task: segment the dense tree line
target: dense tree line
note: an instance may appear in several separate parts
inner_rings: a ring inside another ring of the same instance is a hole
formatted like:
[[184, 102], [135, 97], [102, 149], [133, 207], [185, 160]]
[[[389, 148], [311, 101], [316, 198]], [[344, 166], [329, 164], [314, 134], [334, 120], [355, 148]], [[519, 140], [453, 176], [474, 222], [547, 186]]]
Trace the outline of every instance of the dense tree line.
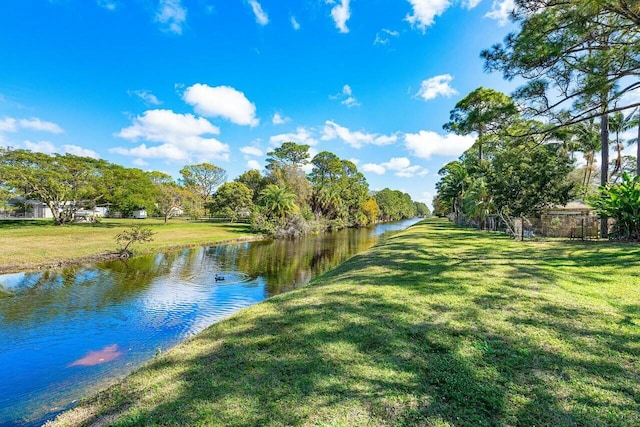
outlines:
[[[603, 208], [602, 203], [611, 203], [621, 188], [634, 192], [631, 176], [640, 174], [640, 143], [637, 157], [621, 155], [625, 145], [640, 142], [640, 103], [632, 94], [640, 89], [640, 2], [623, 0], [516, 0], [512, 18], [519, 28], [506, 37], [503, 42], [481, 52], [487, 71], [501, 71], [506, 79], [522, 78], [527, 82], [510, 97], [490, 89], [478, 88], [461, 100], [451, 112], [451, 120], [444, 128], [460, 134], [474, 134], [477, 138], [474, 146], [456, 161], [441, 168], [434, 208], [436, 214], [470, 218], [480, 226], [488, 214], [508, 216], [531, 215], [552, 204], [563, 203], [574, 197], [580, 197], [595, 205], [602, 216], [601, 235], [607, 236], [607, 217], [612, 210]], [[640, 216], [640, 199], [627, 208], [627, 215]], [[638, 137], [624, 141], [620, 135], [633, 128], [638, 128]], [[574, 160], [579, 152], [586, 163], [578, 166]], [[599, 171], [594, 167], [598, 151], [601, 159]], [[610, 159], [611, 148], [615, 155]]]
[[[370, 192], [366, 179], [353, 162], [341, 159], [331, 152], [322, 152], [310, 159], [308, 145], [286, 142], [267, 154], [266, 175], [257, 170], [249, 170], [230, 182], [226, 182], [226, 170], [208, 163], [184, 166], [180, 171], [180, 180], [155, 170], [147, 172], [134, 168], [126, 168], [105, 161], [65, 154], [50, 155], [18, 149], [0, 149], [0, 196], [5, 200], [15, 197], [38, 200], [50, 208], [56, 224], [61, 225], [73, 221], [77, 211], [108, 205], [110, 212], [117, 212], [126, 217], [136, 210], [144, 210], [167, 221], [175, 215], [187, 215], [193, 218], [200, 218], [206, 215], [224, 218], [233, 221], [243, 218], [249, 219], [257, 231], [279, 236], [294, 236], [314, 231], [365, 226], [380, 221], [386, 221], [431, 214], [425, 204], [413, 202], [408, 194], [385, 189], [375, 194]], [[305, 174], [303, 167], [312, 164], [311, 173]]]

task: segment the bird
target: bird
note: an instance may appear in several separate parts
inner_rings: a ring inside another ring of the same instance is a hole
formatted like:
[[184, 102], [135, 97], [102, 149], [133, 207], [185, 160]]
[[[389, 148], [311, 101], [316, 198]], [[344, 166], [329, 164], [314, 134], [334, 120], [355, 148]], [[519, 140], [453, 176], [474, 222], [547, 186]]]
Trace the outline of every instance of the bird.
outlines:
[[214, 276], [214, 280], [217, 281], [221, 281], [225, 280], [225, 277], [223, 275], [219, 274], [215, 274]]

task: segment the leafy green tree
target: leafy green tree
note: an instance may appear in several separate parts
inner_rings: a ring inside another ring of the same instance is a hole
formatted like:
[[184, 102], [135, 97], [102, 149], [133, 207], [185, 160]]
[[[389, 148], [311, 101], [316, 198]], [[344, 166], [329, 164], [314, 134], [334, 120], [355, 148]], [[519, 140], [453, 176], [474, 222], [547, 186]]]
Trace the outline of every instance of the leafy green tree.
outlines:
[[260, 196], [261, 191], [265, 188], [268, 183], [267, 181], [257, 169], [253, 169], [243, 173], [233, 181], [246, 185], [252, 192], [253, 196], [253, 204], [257, 203]]
[[589, 202], [601, 216], [614, 218], [616, 221], [614, 228], [614, 234], [618, 239], [633, 240], [640, 240], [640, 175], [632, 178], [628, 173], [624, 173], [620, 184], [609, 184], [600, 188], [600, 196], [592, 199]]
[[131, 227], [128, 229], [121, 232], [115, 236], [115, 240], [120, 247], [119, 250], [120, 256], [127, 259], [132, 253], [129, 249], [133, 244], [140, 243], [144, 243], [153, 241], [153, 236], [155, 233], [150, 228], [139, 225]]
[[289, 189], [285, 187], [279, 187], [273, 184], [269, 184], [261, 193], [261, 201], [267, 213], [278, 220], [282, 223], [286, 220], [287, 216], [291, 215], [299, 211], [299, 207], [296, 203], [296, 195]]
[[284, 142], [281, 146], [276, 148], [272, 151], [267, 153], [267, 169], [271, 171], [279, 168], [281, 169], [287, 166], [291, 166], [296, 168], [301, 167], [309, 163], [309, 145], [303, 144], [299, 144], [292, 142]]
[[208, 201], [215, 191], [218, 186], [225, 182], [227, 175], [225, 169], [209, 163], [200, 163], [202, 164], [184, 166], [180, 171], [182, 178], [182, 183], [184, 187], [189, 188], [196, 194], [201, 197], [204, 202]]
[[467, 218], [474, 218], [480, 228], [484, 229], [485, 225], [485, 221], [488, 216], [495, 211], [494, 196], [488, 187], [486, 178], [484, 176], [480, 176], [471, 179], [468, 189], [462, 194], [462, 210]]
[[433, 199], [433, 215], [437, 216], [438, 217], [444, 217], [451, 211], [451, 207], [446, 204], [448, 203], [443, 202], [443, 201], [438, 193]]
[[[530, 81], [516, 92], [515, 97], [525, 102], [527, 116], [545, 117], [549, 124], [543, 132], [547, 133], [557, 128], [600, 117], [601, 137], [601, 185], [606, 184], [609, 176], [609, 114], [630, 109], [640, 104], [634, 101], [627, 102], [624, 95], [640, 87], [640, 27], [630, 10], [636, 8], [624, 0], [595, 0], [586, 2], [582, 0], [517, 0], [513, 17], [521, 30], [506, 37], [504, 45], [496, 45], [482, 53], [487, 70], [501, 70], [505, 78], [523, 77]], [[601, 233], [605, 237], [607, 232], [606, 218], [602, 218]]]
[[380, 214], [380, 209], [376, 201], [375, 197], [370, 197], [362, 204], [361, 209], [362, 213], [364, 214], [367, 220], [366, 225], [374, 224], [377, 221]]
[[237, 221], [240, 217], [249, 215], [253, 205], [253, 191], [241, 182], [228, 182], [221, 185], [213, 196], [211, 201], [208, 206], [213, 216], [217, 214], [223, 217], [229, 218], [232, 222]]
[[431, 216], [431, 212], [429, 208], [425, 203], [415, 201], [417, 202], [414, 202], [416, 209], [417, 216], [422, 217], [427, 217]]
[[167, 224], [169, 219], [179, 215], [183, 212], [183, 206], [191, 202], [195, 196], [193, 193], [182, 187], [178, 183], [174, 181], [172, 177], [164, 173], [156, 171], [146, 173], [153, 183], [156, 189], [155, 207], [160, 217], [164, 218], [164, 223]]
[[567, 178], [573, 167], [573, 163], [565, 149], [559, 143], [543, 144], [533, 138], [513, 138], [505, 142], [504, 147], [495, 153], [490, 169], [486, 176], [487, 186], [493, 198], [493, 203], [500, 212], [513, 217], [527, 216], [532, 215], [547, 207], [556, 204], [565, 205], [573, 195], [573, 183]]
[[284, 142], [281, 147], [277, 147], [272, 151], [267, 153], [267, 164], [266, 168], [269, 172], [269, 178], [276, 186], [289, 188], [296, 196], [296, 203], [300, 206], [306, 206], [311, 196], [312, 191], [311, 186], [302, 167], [309, 162], [309, 145], [297, 144], [293, 142]]
[[105, 189], [103, 175], [108, 166], [107, 162], [100, 160], [68, 154], [63, 155], [57, 154], [53, 155], [31, 152], [27, 150], [13, 150], [0, 148], [0, 181], [4, 182], [5, 188], [18, 189], [28, 198], [36, 199], [47, 205], [52, 213], [55, 224], [62, 225], [72, 221], [76, 212], [82, 209], [95, 207], [96, 203], [105, 197]]
[[471, 179], [466, 165], [461, 160], [456, 160], [448, 163], [439, 170], [438, 174], [442, 177], [436, 185], [438, 204], [439, 208], [444, 208], [438, 212], [447, 211], [453, 213], [456, 223], [460, 220], [462, 212], [462, 201], [465, 191], [469, 187]]
[[392, 221], [415, 217], [417, 213], [416, 208], [410, 196], [410, 195], [397, 190], [386, 189], [376, 192], [374, 196], [380, 209], [380, 218], [384, 221]]
[[444, 129], [460, 135], [466, 135], [474, 133], [478, 135], [475, 145], [478, 152], [478, 159], [482, 163], [483, 155], [483, 146], [491, 136], [508, 126], [509, 122], [518, 112], [515, 104], [509, 96], [495, 90], [479, 87], [470, 93], [456, 104], [455, 108], [450, 113], [450, 122], [444, 125]]
[[127, 168], [117, 165], [111, 165], [107, 170], [105, 176], [105, 181], [107, 188], [103, 202], [109, 205], [109, 209], [121, 212], [126, 217], [131, 215], [134, 210], [144, 209], [150, 211], [154, 208], [157, 190], [150, 178], [148, 174], [139, 169], [131, 168]]
[[320, 187], [330, 183], [335, 183], [341, 176], [343, 172], [343, 166], [339, 157], [332, 153], [327, 151], [323, 151], [314, 156], [311, 162], [313, 168], [309, 176], [310, 180], [315, 187]]
[[226, 180], [226, 170], [210, 163], [202, 163], [195, 165], [189, 165], [185, 166], [180, 170], [182, 185], [198, 197], [193, 199], [191, 204], [192, 216], [198, 217], [202, 214], [204, 205], [209, 202], [216, 188]]

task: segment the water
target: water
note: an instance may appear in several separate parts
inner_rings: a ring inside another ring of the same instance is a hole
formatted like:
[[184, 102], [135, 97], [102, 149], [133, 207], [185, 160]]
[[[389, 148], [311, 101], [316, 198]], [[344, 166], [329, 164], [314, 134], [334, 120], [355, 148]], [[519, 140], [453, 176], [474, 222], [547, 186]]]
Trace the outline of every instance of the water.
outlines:
[[116, 381], [149, 359], [229, 315], [272, 296], [306, 284], [309, 280], [371, 246], [385, 234], [403, 229], [417, 221], [408, 220], [365, 229], [340, 231], [296, 240], [255, 242], [193, 249], [132, 258], [127, 262], [117, 261], [60, 270], [0, 275], [0, 426], [38, 425], [55, 414], [72, 406], [75, 401]]

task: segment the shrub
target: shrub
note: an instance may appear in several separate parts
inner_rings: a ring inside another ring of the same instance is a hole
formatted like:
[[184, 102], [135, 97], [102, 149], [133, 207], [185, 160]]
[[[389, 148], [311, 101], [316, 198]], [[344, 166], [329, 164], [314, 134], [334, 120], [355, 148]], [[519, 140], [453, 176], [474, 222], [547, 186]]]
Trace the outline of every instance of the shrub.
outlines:
[[623, 240], [640, 240], [640, 175], [633, 178], [625, 172], [622, 178], [622, 182], [618, 184], [610, 184], [599, 188], [600, 195], [589, 200], [589, 204], [594, 207], [600, 216], [614, 218], [616, 222], [611, 236]]
[[121, 246], [119, 249], [120, 256], [127, 259], [132, 253], [128, 248], [135, 243], [141, 243], [153, 241], [153, 236], [155, 233], [150, 228], [137, 225], [125, 230], [115, 236], [116, 243]]

